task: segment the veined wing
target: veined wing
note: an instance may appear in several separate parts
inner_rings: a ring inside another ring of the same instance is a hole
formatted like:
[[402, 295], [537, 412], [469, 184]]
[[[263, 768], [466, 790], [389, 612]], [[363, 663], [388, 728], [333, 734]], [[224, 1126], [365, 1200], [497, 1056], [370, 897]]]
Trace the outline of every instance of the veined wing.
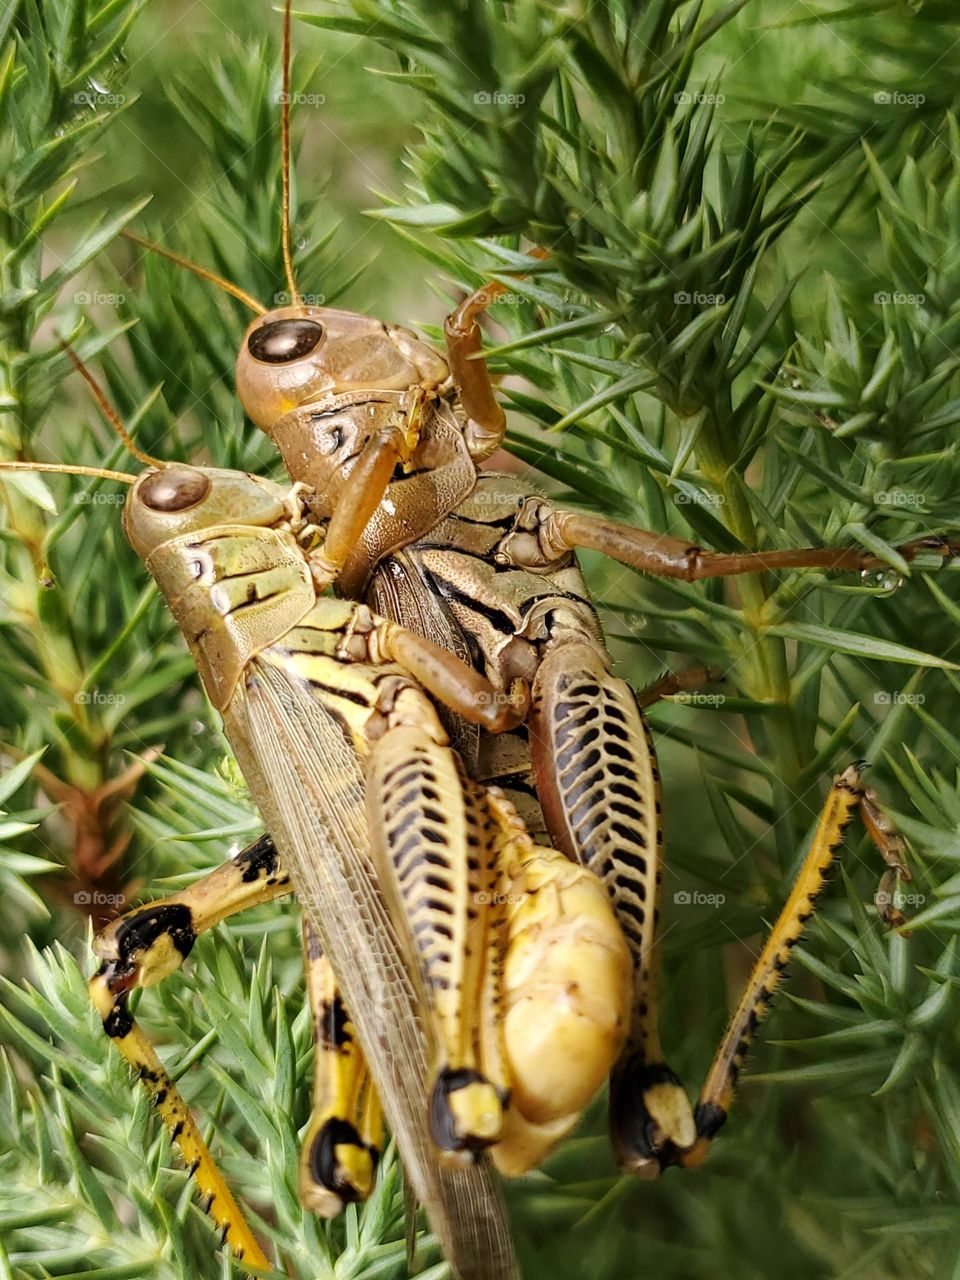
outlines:
[[333, 966], [410, 1179], [453, 1270], [464, 1280], [512, 1280], [517, 1274], [504, 1208], [489, 1165], [443, 1165], [427, 1130], [428, 1046], [413, 982], [376, 881], [370, 853], [361, 764], [341, 722], [301, 678], [280, 664], [253, 659], [224, 716], [226, 731], [257, 802]]

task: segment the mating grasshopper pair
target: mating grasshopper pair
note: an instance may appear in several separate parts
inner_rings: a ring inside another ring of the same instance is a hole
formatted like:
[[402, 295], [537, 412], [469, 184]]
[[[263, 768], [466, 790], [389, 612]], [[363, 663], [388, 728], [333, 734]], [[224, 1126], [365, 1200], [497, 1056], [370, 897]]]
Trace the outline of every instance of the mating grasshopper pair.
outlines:
[[[641, 713], [625, 684], [613, 678], [572, 552], [577, 545], [603, 550], [635, 568], [686, 578], [805, 566], [856, 570], [876, 563], [855, 549], [718, 556], [651, 534], [557, 509], [520, 483], [476, 470], [502, 438], [503, 422], [478, 353], [480, 300], [470, 299], [448, 322], [448, 361], [405, 332], [346, 312], [300, 306], [291, 273], [291, 307], [259, 316], [244, 337], [237, 384], [249, 415], [276, 440], [310, 510], [252, 477], [161, 467], [136, 482], [125, 525], [170, 600], [280, 851], [260, 844], [184, 899], [143, 909], [116, 926], [101, 945], [110, 962], [95, 991], [110, 1032], [133, 1055], [186, 1150], [198, 1152], [189, 1120], [125, 1014], [125, 983], [158, 979], [177, 965], [197, 931], [243, 905], [286, 891], [285, 864], [311, 907], [417, 1189], [437, 1220], [446, 1212], [455, 1226], [440, 1233], [460, 1267], [469, 1250], [450, 1236], [470, 1232], [477, 1274], [501, 1274], [508, 1254], [483, 1170], [454, 1169], [433, 1196], [421, 1101], [428, 1062], [409, 1027], [424, 1002], [379, 890], [390, 890], [409, 908], [416, 896], [401, 858], [364, 863], [368, 824], [389, 856], [408, 832], [407, 790], [422, 825], [461, 826], [464, 838], [448, 845], [443, 878], [460, 886], [461, 906], [449, 956], [480, 1006], [481, 1033], [504, 1022], [481, 963], [496, 932], [516, 923], [485, 917], [468, 965], [462, 893], [480, 897], [483, 878], [537, 855], [488, 784], [501, 785], [537, 837], [547, 832], [564, 853], [596, 871], [607, 885], [631, 954], [634, 1012], [613, 1090], [614, 1133], [622, 1163], [640, 1172], [697, 1160], [723, 1120], [749, 1034], [770, 998], [847, 820], [860, 806], [893, 864], [899, 849], [865, 796], [855, 767], [835, 784], [800, 878], [746, 989], [694, 1114], [663, 1061], [657, 1044], [651, 968], [660, 839], [657, 765]], [[353, 1109], [356, 1135], [315, 1160], [318, 1187], [330, 1171], [359, 1193], [377, 1137], [375, 1106], [323, 964], [311, 943], [311, 985], [337, 1055], [337, 1087]], [[359, 605], [320, 600], [318, 592], [335, 578], [344, 594], [366, 600], [470, 658], [470, 669], [384, 625]], [[468, 779], [459, 774], [423, 689], [450, 703]], [[200, 1153], [198, 1172], [233, 1243], [259, 1257], [225, 1216], [228, 1195]], [[443, 1015], [442, 969], [433, 969], [436, 1016], [463, 1038], [464, 1021]], [[365, 966], [339, 934], [356, 918], [364, 931]], [[469, 826], [492, 828], [484, 844], [493, 865], [470, 853]], [[527, 729], [490, 738], [463, 726], [506, 728], [516, 707]], [[406, 910], [409, 926], [436, 940], [438, 920]], [[488, 1093], [458, 1140], [494, 1105]], [[311, 521], [324, 530], [322, 543], [311, 545]]]
[[[494, 1158], [509, 1173], [529, 1167], [570, 1127], [623, 1046], [632, 985], [642, 996], [615, 1079], [615, 1135], [622, 1161], [638, 1171], [698, 1161], [723, 1121], [750, 1035], [770, 1000], [851, 817], [859, 808], [890, 864], [901, 868], [899, 845], [852, 766], [835, 783], [801, 872], [729, 1025], [695, 1115], [657, 1047], [651, 937], [638, 947], [636, 924], [653, 921], [660, 839], [656, 764], [639, 706], [598, 660], [559, 687], [542, 733], [559, 723], [557, 795], [572, 796], [568, 839], [597, 839], [621, 932], [598, 880], [577, 863], [532, 842], [506, 796], [464, 775], [425, 691], [485, 731], [509, 729], [523, 705], [514, 677], [512, 696], [433, 643], [373, 614], [366, 605], [321, 595], [336, 577], [326, 544], [309, 550], [315, 536], [299, 489], [289, 493], [256, 476], [178, 465], [152, 467], [139, 477], [102, 473], [133, 484], [124, 513], [124, 530], [168, 600], [271, 833], [187, 891], [128, 913], [97, 939], [104, 965], [90, 986], [106, 1030], [136, 1069], [179, 1145], [229, 1243], [256, 1265], [267, 1265], [173, 1083], [126, 1008], [133, 987], [154, 985], [179, 967], [199, 933], [231, 914], [297, 888], [307, 906], [308, 981], [319, 1033], [314, 1115], [304, 1144], [304, 1199], [327, 1214], [369, 1190], [380, 1133], [378, 1096], [448, 1254], [461, 1274], [509, 1275], [508, 1247], [485, 1169], [436, 1165], [427, 1149], [425, 1083], [432, 1065], [416, 1027], [418, 1010], [431, 1009], [445, 1068], [433, 1093], [432, 1136], [447, 1149], [479, 1147], [495, 1140]], [[638, 798], [648, 799], [647, 822], [635, 827], [654, 879], [637, 879], [625, 822]], [[648, 775], [637, 775], [633, 715], [643, 731]], [[565, 593], [537, 597], [569, 610], [575, 595], [568, 564]], [[498, 779], [521, 794], [527, 782], [513, 747], [514, 773]], [[498, 1112], [512, 1087], [516, 1098], [502, 1130]], [[583, 661], [590, 650], [580, 637], [571, 651]]]

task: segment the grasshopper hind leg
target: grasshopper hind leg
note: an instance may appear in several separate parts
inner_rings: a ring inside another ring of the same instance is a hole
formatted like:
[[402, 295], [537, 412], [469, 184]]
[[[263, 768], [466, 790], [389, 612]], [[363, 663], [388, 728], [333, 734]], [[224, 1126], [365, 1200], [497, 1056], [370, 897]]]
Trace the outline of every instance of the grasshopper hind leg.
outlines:
[[269, 1264], [218, 1169], [190, 1111], [155, 1050], [129, 1011], [129, 997], [136, 988], [156, 985], [181, 967], [199, 935], [229, 916], [281, 896], [290, 888], [270, 836], [263, 836], [231, 860], [184, 891], [132, 910], [99, 933], [93, 945], [103, 964], [89, 982], [90, 995], [106, 1033], [145, 1087], [196, 1183], [206, 1209], [236, 1255], [255, 1265], [269, 1270]]
[[662, 856], [662, 813], [659, 770], [650, 730], [630, 686], [610, 674], [607, 660], [594, 640], [586, 635], [555, 644], [542, 660], [533, 688], [530, 738], [535, 777], [549, 831], [564, 854], [593, 871], [606, 886], [632, 957], [633, 1006], [626, 1046], [611, 1078], [610, 1119], [612, 1137], [621, 1168], [644, 1177], [655, 1177], [663, 1165], [694, 1144], [697, 1136], [690, 1102], [677, 1077], [664, 1061], [658, 1028], [656, 935]]
[[374, 746], [368, 785], [370, 828], [381, 873], [423, 990], [438, 1062], [428, 1109], [431, 1134], [440, 1150], [474, 1156], [499, 1137], [507, 1095], [506, 1082], [492, 1079], [481, 1070], [474, 1017], [480, 996], [489, 913], [490, 823], [477, 802], [478, 788], [465, 776], [458, 758], [447, 746], [437, 721], [426, 728], [411, 722], [411, 712], [423, 723], [422, 694], [410, 686], [405, 692], [413, 704]]
[[[910, 874], [904, 862], [905, 846], [901, 836], [881, 809], [875, 793], [862, 782], [863, 764], [853, 764], [834, 780], [823, 807], [807, 853], [787, 899], [768, 936], [732, 1014], [699, 1095], [695, 1113], [697, 1140], [689, 1150], [677, 1153], [676, 1162], [688, 1168], [700, 1164], [708, 1154], [713, 1139], [726, 1122], [738, 1078], [756, 1028], [768, 1012], [787, 969], [793, 948], [801, 940], [852, 821], [858, 815], [888, 868], [909, 880]], [[898, 924], [898, 917], [882, 910], [879, 914], [889, 923]]]
[[378, 1099], [352, 1023], [344, 1007], [331, 967], [312, 928], [305, 917], [303, 927], [307, 986], [314, 1029], [314, 1074], [312, 1115], [301, 1148], [299, 1189], [301, 1201], [307, 1209], [329, 1219], [339, 1214], [346, 1204], [365, 1200], [373, 1189], [383, 1138], [383, 1122]]

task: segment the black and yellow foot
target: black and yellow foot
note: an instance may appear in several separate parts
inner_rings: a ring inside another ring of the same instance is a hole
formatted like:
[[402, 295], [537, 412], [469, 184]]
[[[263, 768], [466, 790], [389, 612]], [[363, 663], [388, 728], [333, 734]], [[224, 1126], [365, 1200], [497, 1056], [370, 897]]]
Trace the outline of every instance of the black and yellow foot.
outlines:
[[656, 1178], [664, 1167], [677, 1162], [679, 1153], [692, 1148], [698, 1138], [698, 1130], [687, 1093], [673, 1070], [665, 1062], [647, 1062], [642, 1052], [632, 1052], [622, 1058], [611, 1077], [609, 1109], [611, 1138], [621, 1171], [649, 1180]]
[[215, 1164], [190, 1111], [154, 1049], [128, 1010], [129, 995], [137, 988], [156, 985], [182, 966], [198, 936], [232, 914], [271, 900], [289, 891], [289, 882], [269, 835], [263, 837], [189, 889], [135, 909], [110, 924], [94, 941], [94, 950], [103, 962], [89, 984], [92, 1001], [103, 1021], [104, 1030], [141, 1080], [191, 1172], [205, 1208], [221, 1230], [223, 1242], [249, 1264], [268, 1270], [270, 1265]]
[[498, 1139], [503, 1126], [503, 1112], [507, 1097], [481, 1071], [474, 1068], [458, 1068], [444, 1067], [437, 1074], [430, 1097], [429, 1118], [431, 1137], [442, 1151], [477, 1155]]
[[306, 1208], [327, 1218], [338, 1215], [346, 1204], [364, 1200], [372, 1193], [383, 1137], [383, 1123], [379, 1103], [365, 1060], [329, 964], [312, 927], [304, 919], [304, 946], [308, 989], [314, 1030], [314, 1074], [312, 1115], [302, 1143], [299, 1186], [301, 1200]]

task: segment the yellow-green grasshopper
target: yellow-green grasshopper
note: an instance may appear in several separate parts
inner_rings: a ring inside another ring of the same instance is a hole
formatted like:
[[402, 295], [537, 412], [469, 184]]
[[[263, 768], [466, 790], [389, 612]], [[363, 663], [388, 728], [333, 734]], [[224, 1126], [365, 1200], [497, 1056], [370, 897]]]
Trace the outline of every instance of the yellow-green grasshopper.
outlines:
[[[516, 715], [483, 678], [447, 652], [355, 603], [321, 595], [336, 575], [328, 560], [303, 549], [315, 539], [297, 494], [245, 473], [162, 463], [137, 476], [80, 467], [49, 469], [106, 475], [132, 485], [123, 516], [124, 530], [169, 602], [271, 835], [181, 894], [130, 912], [97, 939], [103, 965], [90, 986], [107, 1033], [137, 1071], [179, 1145], [227, 1242], [255, 1266], [268, 1265], [166, 1070], [127, 1009], [132, 989], [157, 983], [180, 966], [198, 934], [232, 913], [295, 889], [307, 909], [310, 986], [321, 1037], [314, 1115], [304, 1145], [305, 1201], [327, 1214], [368, 1192], [379, 1134], [379, 1097], [417, 1195], [456, 1274], [468, 1277], [512, 1275], [512, 1255], [500, 1199], [485, 1164], [439, 1159], [427, 1128], [450, 1151], [474, 1152], [489, 1144], [511, 1169], [526, 1168], [572, 1125], [615, 1061], [626, 1032], [631, 962], [604, 888], [589, 872], [530, 840], [509, 800], [467, 778], [424, 691], [488, 728], [507, 727]], [[507, 1107], [515, 1083], [520, 1107]]]

